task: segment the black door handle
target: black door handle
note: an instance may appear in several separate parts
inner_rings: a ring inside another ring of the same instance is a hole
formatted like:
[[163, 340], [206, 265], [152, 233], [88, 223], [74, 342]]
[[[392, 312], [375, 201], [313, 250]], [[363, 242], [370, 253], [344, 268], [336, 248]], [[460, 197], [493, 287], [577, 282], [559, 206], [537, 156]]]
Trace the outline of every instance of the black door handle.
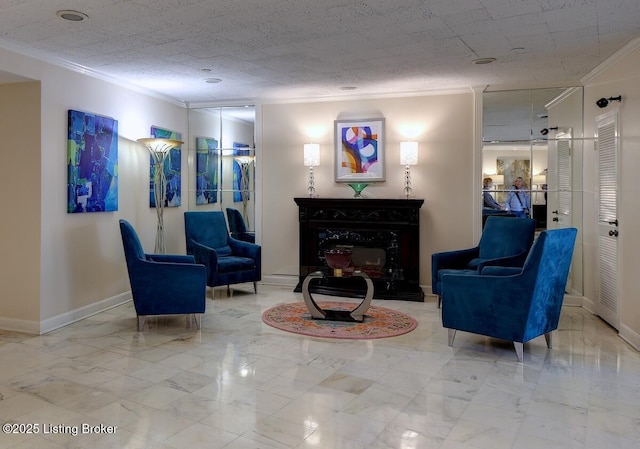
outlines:
[[618, 226], [618, 221], [617, 219], [613, 221], [609, 221], [608, 223], [615, 226]]
[[558, 214], [559, 213], [558, 210], [554, 210], [553, 212], [552, 210], [552, 214]]
[[553, 222], [558, 222], [559, 220], [559, 218], [557, 217], [555, 217], [553, 218], [552, 219]]
[[609, 232], [609, 236], [615, 236], [617, 237], [618, 235], [618, 231], [616, 230], [610, 230]]

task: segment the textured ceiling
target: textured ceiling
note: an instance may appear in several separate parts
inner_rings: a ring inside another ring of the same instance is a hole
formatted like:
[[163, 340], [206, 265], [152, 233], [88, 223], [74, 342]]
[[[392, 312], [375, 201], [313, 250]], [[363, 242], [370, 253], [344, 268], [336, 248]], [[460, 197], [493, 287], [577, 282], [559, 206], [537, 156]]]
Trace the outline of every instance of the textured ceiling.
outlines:
[[[0, 0], [0, 46], [39, 58], [87, 68], [91, 72], [156, 91], [187, 104], [213, 102], [285, 100], [289, 99], [422, 92], [485, 86], [504, 88], [577, 85], [582, 77], [640, 33], [640, 0], [245, 0]], [[89, 17], [81, 22], [64, 21], [55, 12], [64, 9], [79, 10]], [[494, 64], [473, 65], [474, 58], [497, 57]], [[218, 84], [205, 83], [205, 78], [221, 78]], [[340, 90], [352, 86], [358, 90]]]

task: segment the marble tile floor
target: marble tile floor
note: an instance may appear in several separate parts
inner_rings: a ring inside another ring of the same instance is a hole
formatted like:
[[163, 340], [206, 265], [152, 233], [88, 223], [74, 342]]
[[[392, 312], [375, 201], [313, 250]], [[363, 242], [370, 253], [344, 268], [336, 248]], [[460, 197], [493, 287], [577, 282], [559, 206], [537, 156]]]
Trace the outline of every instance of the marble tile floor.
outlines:
[[525, 345], [525, 364], [518, 364], [512, 344], [458, 331], [453, 349], [447, 345], [447, 331], [441, 327], [440, 312], [431, 296], [425, 303], [373, 300], [375, 304], [409, 313], [420, 322], [416, 330], [403, 336], [374, 340], [339, 340], [317, 339], [286, 333], [262, 324], [261, 312], [281, 302], [302, 301], [301, 295], [286, 288], [262, 285], [255, 295], [250, 284], [234, 287], [229, 297], [223, 288], [210, 300], [199, 331], [182, 316], [148, 318], [143, 334], [137, 332], [133, 305], [125, 304], [39, 337], [0, 331], [0, 422], [19, 433], [0, 433], [0, 448], [142, 448], [165, 449], [197, 448], [254, 449], [419, 449], [640, 448], [640, 355], [603, 322], [579, 307], [565, 307], [552, 350], [547, 350], [543, 336]]

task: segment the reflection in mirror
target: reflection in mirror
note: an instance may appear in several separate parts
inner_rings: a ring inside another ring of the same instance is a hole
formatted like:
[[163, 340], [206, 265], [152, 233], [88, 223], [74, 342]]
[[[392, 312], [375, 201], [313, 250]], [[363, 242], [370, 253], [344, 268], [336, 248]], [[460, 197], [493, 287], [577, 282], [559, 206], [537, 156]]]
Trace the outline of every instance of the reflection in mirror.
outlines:
[[[582, 88], [550, 88], [510, 91], [484, 92], [483, 97], [483, 141], [482, 164], [483, 194], [483, 224], [489, 214], [511, 214], [506, 203], [509, 191], [517, 177], [523, 177], [525, 192], [529, 197], [530, 216], [536, 220], [536, 229], [540, 231], [548, 228], [575, 227], [582, 230]], [[568, 289], [575, 294], [582, 294], [582, 245], [580, 240], [576, 245]]]
[[193, 108], [189, 110], [189, 133], [190, 137], [188, 162], [190, 173], [195, 174], [190, 180], [189, 210], [221, 210], [225, 212], [227, 208], [238, 210], [242, 216], [248, 231], [255, 231], [255, 139], [254, 135], [255, 111], [254, 106], [237, 106], [233, 107], [219, 107]]
[[[549, 133], [548, 113], [546, 107], [552, 100], [560, 95], [564, 89], [555, 88], [530, 90], [487, 92], [483, 95], [483, 179], [493, 178], [491, 191], [484, 191], [485, 203], [489, 194], [500, 204], [503, 210], [483, 208], [483, 222], [487, 214], [504, 213], [515, 214], [523, 208], [527, 209], [530, 216], [535, 219], [537, 229], [542, 230], [547, 227], [547, 175], [548, 171], [547, 152], [547, 141]], [[508, 193], [513, 189], [516, 178], [521, 178], [525, 181], [523, 187], [527, 191], [515, 196]]]

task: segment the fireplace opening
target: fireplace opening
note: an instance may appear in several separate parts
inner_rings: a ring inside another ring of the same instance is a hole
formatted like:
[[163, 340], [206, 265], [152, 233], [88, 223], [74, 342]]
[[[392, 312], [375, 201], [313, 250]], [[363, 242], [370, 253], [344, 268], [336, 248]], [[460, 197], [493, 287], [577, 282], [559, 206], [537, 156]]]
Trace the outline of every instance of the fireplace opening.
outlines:
[[361, 230], [319, 229], [318, 234], [318, 247], [317, 266], [327, 266], [325, 251], [346, 250], [351, 251], [351, 261], [348, 267], [343, 269], [344, 272], [362, 271], [372, 278], [378, 278], [387, 276], [400, 268], [398, 263], [399, 255], [398, 232], [393, 230]]
[[[299, 208], [299, 282], [293, 291], [300, 292], [305, 279], [312, 273], [322, 271], [326, 276], [311, 287], [314, 293], [351, 297], [363, 297], [362, 279], [357, 276], [343, 276], [344, 272], [340, 266], [344, 266], [346, 257], [341, 257], [340, 248], [347, 249], [349, 265], [353, 271], [357, 269], [368, 274], [374, 286], [374, 299], [424, 301], [424, 293], [419, 283], [420, 267], [419, 243], [420, 239], [420, 209], [425, 201], [420, 199], [387, 199], [293, 198]], [[325, 250], [336, 250], [329, 258], [333, 268], [327, 264]]]

